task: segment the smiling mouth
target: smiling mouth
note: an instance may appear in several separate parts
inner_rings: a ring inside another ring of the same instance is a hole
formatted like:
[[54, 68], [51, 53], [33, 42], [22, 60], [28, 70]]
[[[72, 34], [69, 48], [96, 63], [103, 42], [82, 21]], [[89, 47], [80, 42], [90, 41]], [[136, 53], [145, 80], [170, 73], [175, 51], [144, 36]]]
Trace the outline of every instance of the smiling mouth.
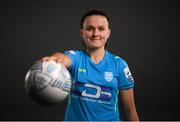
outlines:
[[99, 40], [101, 39], [96, 39], [92, 38], [91, 40]]

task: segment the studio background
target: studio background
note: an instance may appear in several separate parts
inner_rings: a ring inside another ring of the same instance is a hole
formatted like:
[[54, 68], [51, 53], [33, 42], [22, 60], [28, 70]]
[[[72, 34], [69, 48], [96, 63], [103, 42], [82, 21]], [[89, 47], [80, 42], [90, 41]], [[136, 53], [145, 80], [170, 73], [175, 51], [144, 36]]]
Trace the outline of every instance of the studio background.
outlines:
[[41, 106], [35, 103], [26, 95], [24, 85], [24, 80], [26, 72], [34, 62], [44, 56], [50, 55], [55, 52], [68, 50], [78, 48], [82, 48], [82, 42], [79, 33], [79, 23], [83, 14], [89, 10], [93, 9], [97, 9], [105, 11], [108, 13], [111, 19], [111, 35], [108, 44], [108, 49], [113, 53], [125, 59], [128, 63], [135, 80], [135, 88], [134, 88], [136, 104], [140, 120], [180, 120], [179, 111], [180, 95], [179, 84], [179, 54], [180, 50], [178, 45], [180, 28], [179, 4], [174, 1], [138, 1], [130, 0], [125, 1], [105, 0], [85, 0], [67, 1], [61, 0], [63, 1], [8, 1], [0, 3], [0, 9], [1, 17], [0, 22], [1, 34], [0, 38], [1, 42], [0, 47], [1, 54], [0, 91], [0, 120], [63, 120], [66, 105], [66, 101], [51, 107], [47, 107]]

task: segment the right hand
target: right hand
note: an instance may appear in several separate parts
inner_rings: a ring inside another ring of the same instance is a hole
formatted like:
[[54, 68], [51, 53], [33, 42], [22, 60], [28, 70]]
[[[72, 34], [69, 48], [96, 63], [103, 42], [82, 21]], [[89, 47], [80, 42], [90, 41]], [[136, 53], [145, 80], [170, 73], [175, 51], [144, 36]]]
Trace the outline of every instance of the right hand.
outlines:
[[71, 59], [67, 56], [64, 54], [58, 52], [56, 53], [52, 54], [54, 55], [44, 57], [40, 60], [47, 61], [53, 60], [56, 61], [58, 63], [60, 63], [64, 65], [65, 65], [66, 68], [69, 68], [71, 64]]
[[56, 53], [50, 56], [43, 57], [41, 60], [46, 61], [54, 60], [55, 61], [58, 63], [63, 63], [63, 62], [59, 53]]

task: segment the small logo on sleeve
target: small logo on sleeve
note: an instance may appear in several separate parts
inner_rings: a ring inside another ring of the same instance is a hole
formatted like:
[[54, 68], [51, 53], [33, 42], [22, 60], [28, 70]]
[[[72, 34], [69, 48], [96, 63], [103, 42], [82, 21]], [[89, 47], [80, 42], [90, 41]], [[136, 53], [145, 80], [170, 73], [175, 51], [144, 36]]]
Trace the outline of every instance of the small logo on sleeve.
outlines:
[[128, 67], [124, 69], [124, 71], [125, 75], [128, 80], [133, 82], [134, 80], [130, 71]]

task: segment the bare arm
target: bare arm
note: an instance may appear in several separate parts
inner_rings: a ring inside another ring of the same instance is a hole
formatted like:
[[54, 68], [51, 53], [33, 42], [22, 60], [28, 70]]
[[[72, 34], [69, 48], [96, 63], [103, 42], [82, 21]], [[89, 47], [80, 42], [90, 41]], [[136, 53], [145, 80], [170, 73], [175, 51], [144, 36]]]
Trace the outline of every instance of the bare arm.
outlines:
[[138, 115], [136, 109], [134, 98], [133, 88], [130, 89], [124, 90], [123, 89], [120, 93], [120, 94], [122, 98], [123, 106], [124, 104], [125, 114], [126, 116], [129, 121], [139, 121]]
[[69, 57], [62, 53], [58, 52], [56, 53], [55, 53], [50, 56], [43, 57], [42, 60], [47, 61], [51, 60], [55, 60], [57, 63], [61, 63], [61, 64], [65, 65], [66, 68], [69, 68], [71, 65], [71, 59]]

